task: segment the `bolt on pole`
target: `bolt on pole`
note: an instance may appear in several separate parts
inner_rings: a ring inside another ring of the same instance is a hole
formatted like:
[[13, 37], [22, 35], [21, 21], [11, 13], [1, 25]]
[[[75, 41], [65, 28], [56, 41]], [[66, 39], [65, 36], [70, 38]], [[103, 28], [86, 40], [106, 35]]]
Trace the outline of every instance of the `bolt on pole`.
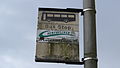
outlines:
[[96, 40], [96, 13], [95, 4], [95, 0], [83, 0], [83, 7], [84, 15], [83, 19], [84, 31], [84, 68], [97, 68], [97, 61], [98, 61], [97, 57], [97, 53]]

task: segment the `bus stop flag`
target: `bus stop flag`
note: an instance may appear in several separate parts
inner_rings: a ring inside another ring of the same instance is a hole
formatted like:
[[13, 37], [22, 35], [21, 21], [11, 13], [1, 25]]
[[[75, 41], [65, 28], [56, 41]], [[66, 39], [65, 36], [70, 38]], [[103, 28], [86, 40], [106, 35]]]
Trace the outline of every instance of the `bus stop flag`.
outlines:
[[51, 62], [68, 63], [75, 63], [80, 62], [79, 59], [79, 12], [81, 12], [75, 9], [61, 9], [45, 8], [39, 8], [38, 15], [37, 33], [36, 44], [36, 54], [35, 61], [38, 62]]

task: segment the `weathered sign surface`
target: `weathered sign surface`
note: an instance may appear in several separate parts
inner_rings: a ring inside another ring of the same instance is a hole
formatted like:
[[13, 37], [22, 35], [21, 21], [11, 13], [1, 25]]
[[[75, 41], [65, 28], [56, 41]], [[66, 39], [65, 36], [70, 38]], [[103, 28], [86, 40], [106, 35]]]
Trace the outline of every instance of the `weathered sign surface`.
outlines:
[[36, 58], [35, 60], [39, 62], [41, 61], [42, 62], [66, 62], [64, 63], [71, 62], [79, 62], [79, 13], [78, 11], [74, 11], [70, 9], [66, 9], [62, 11], [61, 11], [57, 9], [56, 10], [54, 9], [39, 9], [38, 14], [38, 21], [37, 30], [36, 47]]

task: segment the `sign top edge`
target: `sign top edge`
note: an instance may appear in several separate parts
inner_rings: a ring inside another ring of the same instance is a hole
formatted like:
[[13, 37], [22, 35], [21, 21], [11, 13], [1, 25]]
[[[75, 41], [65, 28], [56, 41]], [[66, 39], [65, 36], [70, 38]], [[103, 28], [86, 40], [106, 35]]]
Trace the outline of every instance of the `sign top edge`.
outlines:
[[68, 12], [77, 12], [78, 13], [83, 11], [83, 9], [70, 8], [63, 9], [59, 8], [38, 8], [39, 11], [55, 11]]

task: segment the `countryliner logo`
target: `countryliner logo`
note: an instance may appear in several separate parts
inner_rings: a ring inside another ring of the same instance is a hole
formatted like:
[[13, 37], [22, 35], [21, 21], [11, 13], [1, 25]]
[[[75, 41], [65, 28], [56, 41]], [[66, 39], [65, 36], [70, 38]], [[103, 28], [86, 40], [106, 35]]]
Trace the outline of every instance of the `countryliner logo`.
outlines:
[[45, 37], [49, 37], [62, 36], [74, 36], [74, 34], [68, 31], [69, 32], [65, 31], [42, 31], [42, 33], [41, 31], [39, 35], [40, 39], [40, 40], [44, 40]]

